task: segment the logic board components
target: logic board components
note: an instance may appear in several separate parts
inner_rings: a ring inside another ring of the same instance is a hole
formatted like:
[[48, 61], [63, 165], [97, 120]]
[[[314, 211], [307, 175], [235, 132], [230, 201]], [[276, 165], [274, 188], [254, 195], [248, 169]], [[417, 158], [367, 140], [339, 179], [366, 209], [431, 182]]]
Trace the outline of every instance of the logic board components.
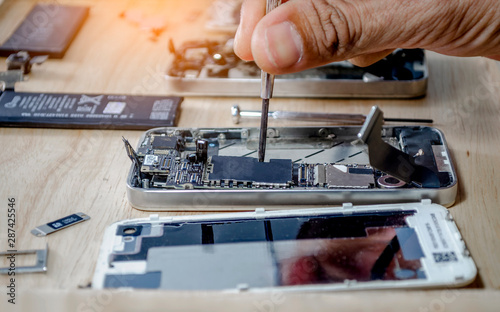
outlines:
[[350, 167], [343, 165], [326, 165], [325, 168], [325, 181], [328, 188], [373, 188], [375, 183], [374, 182], [374, 178], [373, 169], [368, 166], [364, 166]]
[[[331, 188], [375, 188], [375, 177], [376, 173], [369, 165], [349, 164], [345, 162], [333, 163], [300, 163], [294, 162], [290, 159], [271, 159], [266, 162], [258, 162], [256, 158], [245, 156], [231, 156], [219, 154], [221, 149], [217, 140], [196, 139], [191, 137], [158, 135], [151, 135], [138, 151], [128, 151], [134, 163], [139, 162], [140, 183], [149, 187], [189, 189], [196, 188], [291, 188], [299, 187]], [[229, 146], [236, 144], [232, 142]]]
[[[457, 184], [456, 177], [442, 134], [434, 128], [418, 126], [385, 126], [380, 129], [382, 142], [412, 160], [417, 171], [421, 166], [433, 174], [434, 179], [417, 181], [400, 179], [394, 174], [371, 163], [371, 149], [357, 137], [362, 127], [351, 126], [333, 127], [293, 127], [271, 128], [267, 139], [266, 158], [264, 162], [257, 162], [257, 150], [259, 134], [259, 128], [158, 128], [147, 131], [141, 139], [136, 152], [126, 142], [127, 152], [133, 163], [127, 182], [129, 200], [134, 207], [142, 209], [169, 209], [174, 206], [195, 209], [200, 206], [209, 207], [215, 205], [276, 205], [289, 204], [314, 205], [340, 203], [348, 201], [356, 204], [411, 201], [428, 198], [443, 205], [450, 205], [455, 200]], [[397, 163], [399, 159], [385, 159], [389, 163]]]
[[[314, 139], [309, 137], [291, 140], [286, 138], [270, 140], [270, 144], [282, 147], [289, 140], [290, 147], [307, 145], [316, 140], [320, 144], [333, 146], [328, 149], [321, 149], [314, 152], [300, 148], [292, 152], [285, 149], [271, 149], [270, 159], [265, 162], [259, 163], [256, 158], [244, 153], [248, 146], [252, 146], [256, 143], [240, 137], [250, 129], [232, 130], [234, 134], [239, 133], [239, 138], [221, 140], [219, 135], [209, 138], [217, 134], [215, 130], [195, 130], [199, 132], [181, 131], [182, 135], [169, 134], [174, 128], [163, 133], [152, 132], [145, 138], [136, 153], [126, 141], [128, 153], [135, 165], [138, 185], [145, 180], [150, 187], [187, 189], [196, 188], [287, 188], [308, 187], [332, 189], [341, 189], [358, 188], [365, 189], [389, 186], [380, 178], [386, 175], [370, 166], [364, 145], [359, 146], [344, 142], [338, 142], [334, 136]], [[395, 181], [390, 187], [413, 187], [392, 176]], [[447, 172], [443, 172], [441, 184], [445, 185], [450, 182]], [[410, 131], [403, 127], [393, 128], [393, 132], [406, 133]], [[309, 154], [301, 157], [286, 158], [287, 153], [294, 154]], [[397, 140], [388, 138], [389, 146], [399, 144]], [[277, 154], [284, 155], [285, 158], [273, 157]], [[441, 164], [442, 162], [442, 155], [438, 155]], [[336, 161], [330, 157], [337, 157]], [[201, 135], [200, 131], [206, 134]], [[426, 128], [431, 132], [431, 128]]]

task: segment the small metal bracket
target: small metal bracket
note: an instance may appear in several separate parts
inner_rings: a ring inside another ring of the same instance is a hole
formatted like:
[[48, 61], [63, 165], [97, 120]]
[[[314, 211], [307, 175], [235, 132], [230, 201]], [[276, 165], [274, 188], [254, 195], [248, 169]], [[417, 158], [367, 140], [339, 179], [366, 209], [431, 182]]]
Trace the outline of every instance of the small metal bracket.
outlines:
[[0, 256], [14, 257], [14, 260], [16, 255], [23, 255], [36, 254], [36, 262], [34, 266], [29, 266], [19, 267], [15, 266], [15, 260], [13, 261], [14, 265], [9, 267], [4, 268], [0, 268], [0, 274], [7, 274], [10, 272], [15, 272], [16, 274], [21, 273], [38, 273], [47, 271], [47, 266], [48, 244], [45, 249], [33, 250], [11, 251], [4, 252], [0, 252]]
[[437, 174], [430, 169], [426, 167], [416, 164], [413, 157], [395, 148], [382, 140], [381, 134], [382, 132], [382, 125], [384, 121], [383, 112], [377, 106], [373, 106], [362, 127], [358, 135], [360, 141], [368, 145], [370, 165], [375, 168], [401, 180], [407, 183], [411, 183], [418, 187], [424, 184], [428, 187], [433, 188], [441, 187]]
[[40, 237], [48, 235], [65, 228], [79, 223], [90, 219], [90, 217], [84, 213], [80, 212], [75, 213], [57, 220], [41, 225], [30, 231], [35, 236]]
[[8, 71], [15, 70], [21, 70], [25, 74], [29, 74], [33, 65], [35, 64], [40, 65], [48, 59], [48, 55], [44, 55], [31, 57], [29, 53], [25, 51], [21, 51], [16, 53], [9, 55], [6, 61]]
[[15, 82], [20, 82], [24, 80], [24, 75], [30, 73], [32, 65], [36, 64], [40, 65], [48, 59], [48, 55], [37, 56], [31, 57], [28, 52], [24, 51], [19, 51], [21, 52], [10, 54], [6, 60], [7, 71], [3, 72], [0, 72], [0, 94], [7, 90], [15, 90]]
[[6, 90], [14, 90], [15, 84], [16, 82], [20, 82], [24, 80], [24, 75], [22, 70], [9, 70], [4, 72], [0, 72], [0, 93]]

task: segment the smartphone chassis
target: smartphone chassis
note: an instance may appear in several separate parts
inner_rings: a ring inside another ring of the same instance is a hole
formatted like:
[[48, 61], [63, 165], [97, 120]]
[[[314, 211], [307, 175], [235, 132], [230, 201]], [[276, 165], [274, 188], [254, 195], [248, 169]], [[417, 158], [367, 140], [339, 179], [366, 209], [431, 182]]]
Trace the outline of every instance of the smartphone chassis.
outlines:
[[439, 130], [429, 127], [383, 126], [381, 136], [383, 141], [413, 157], [416, 163], [428, 168], [435, 173], [439, 180], [439, 187], [415, 183], [406, 183], [370, 166], [367, 145], [359, 143], [357, 135], [361, 127], [354, 126], [334, 127], [269, 127], [265, 162], [259, 163], [256, 158], [259, 133], [259, 128], [155, 128], [144, 133], [139, 142], [135, 156], [127, 178], [127, 192], [129, 201], [133, 207], [143, 210], [239, 210], [265, 206], [271, 209], [277, 209], [292, 205], [333, 205], [345, 203], [364, 204], [415, 202], [425, 199], [446, 206], [454, 204], [457, 190], [457, 178], [443, 134]]
[[[419, 49], [412, 50], [406, 49], [399, 49], [378, 62], [365, 68], [357, 67], [346, 61], [342, 62], [336, 62], [297, 73], [276, 76], [273, 97], [337, 98], [412, 98], [424, 96], [427, 90], [428, 70], [424, 51]], [[252, 97], [260, 93], [261, 79], [260, 69], [252, 62], [244, 62], [235, 55], [232, 46], [232, 40], [224, 41], [205, 41], [186, 41], [182, 46], [176, 49], [171, 41], [170, 46], [170, 52], [174, 55], [174, 59], [165, 77], [167, 87], [173, 94], [185, 96], [221, 96]]]

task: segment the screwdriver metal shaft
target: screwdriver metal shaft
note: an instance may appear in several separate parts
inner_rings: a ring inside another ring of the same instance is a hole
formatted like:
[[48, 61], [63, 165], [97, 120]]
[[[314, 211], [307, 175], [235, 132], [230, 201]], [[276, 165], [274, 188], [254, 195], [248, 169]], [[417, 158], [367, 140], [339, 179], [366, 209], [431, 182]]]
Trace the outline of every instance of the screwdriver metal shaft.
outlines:
[[[275, 76], [261, 70], [261, 93], [262, 103], [261, 124], [260, 128], [259, 141], [258, 158], [259, 162], [263, 162], [265, 158], [265, 153], [267, 137], [267, 133], [268, 117], [270, 97], [271, 99], [272, 97], [274, 82], [274, 77]], [[281, 4], [281, 0], [267, 0], [266, 5], [266, 15]]]

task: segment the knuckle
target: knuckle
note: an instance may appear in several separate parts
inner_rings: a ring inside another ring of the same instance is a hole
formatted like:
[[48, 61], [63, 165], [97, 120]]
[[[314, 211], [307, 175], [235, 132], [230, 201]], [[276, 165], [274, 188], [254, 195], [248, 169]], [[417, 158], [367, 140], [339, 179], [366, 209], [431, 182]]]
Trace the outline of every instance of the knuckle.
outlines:
[[340, 1], [322, 0], [314, 0], [310, 1], [312, 14], [309, 17], [311, 31], [307, 32], [315, 36], [309, 41], [314, 43], [314, 48], [317, 55], [321, 55], [326, 61], [335, 58], [342, 58], [349, 53], [355, 44], [357, 35], [360, 33], [360, 23], [357, 23], [358, 20], [356, 11], [353, 6], [345, 2]]

